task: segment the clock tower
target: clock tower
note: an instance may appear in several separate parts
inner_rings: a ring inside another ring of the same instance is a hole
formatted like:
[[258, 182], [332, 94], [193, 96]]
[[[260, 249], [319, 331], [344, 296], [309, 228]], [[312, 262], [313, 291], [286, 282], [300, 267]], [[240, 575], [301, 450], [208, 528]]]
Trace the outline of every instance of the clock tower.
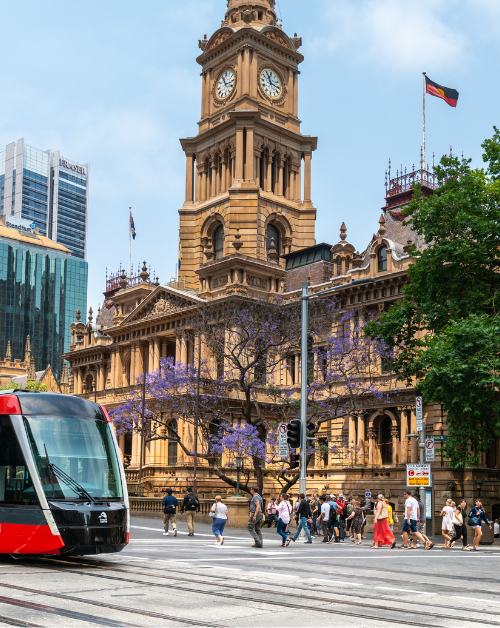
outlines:
[[275, 0], [228, 0], [226, 13], [219, 30], [199, 42], [201, 53], [197, 60], [202, 68], [202, 102], [198, 136], [180, 140], [186, 156], [186, 193], [184, 205], [179, 211], [182, 252], [181, 275], [185, 276], [186, 286], [207, 294], [232, 284], [235, 292], [245, 293], [252, 284], [245, 279], [247, 274], [255, 279], [254, 284], [272, 286], [271, 292], [280, 291], [284, 268], [283, 254], [315, 244], [315, 224], [316, 212], [311, 199], [311, 155], [317, 146], [317, 137], [302, 135], [298, 112], [298, 67], [304, 58], [299, 51], [302, 41], [295, 35], [292, 39], [282, 31], [275, 12]]

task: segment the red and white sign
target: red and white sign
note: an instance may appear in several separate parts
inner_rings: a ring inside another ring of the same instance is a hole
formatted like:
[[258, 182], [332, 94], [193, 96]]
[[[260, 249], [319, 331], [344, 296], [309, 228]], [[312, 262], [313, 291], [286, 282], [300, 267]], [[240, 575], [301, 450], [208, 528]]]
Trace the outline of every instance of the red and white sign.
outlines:
[[288, 443], [287, 441], [288, 423], [280, 423], [278, 429], [278, 433], [279, 443], [278, 441], [279, 449], [279, 454], [278, 452], [279, 457], [287, 457], [289, 453]]
[[425, 441], [425, 456], [426, 462], [434, 462], [435, 460], [435, 443], [434, 438], [430, 437], [427, 437]]
[[431, 486], [431, 464], [407, 464], [407, 486]]

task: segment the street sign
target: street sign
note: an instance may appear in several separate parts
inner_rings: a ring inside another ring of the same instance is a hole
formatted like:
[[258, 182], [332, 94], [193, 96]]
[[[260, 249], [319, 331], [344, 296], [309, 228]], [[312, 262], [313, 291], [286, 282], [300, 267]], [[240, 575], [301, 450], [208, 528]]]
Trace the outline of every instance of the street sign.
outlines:
[[416, 415], [417, 431], [419, 432], [423, 430], [424, 429], [423, 424], [423, 400], [422, 396], [417, 396], [416, 399]]
[[426, 462], [434, 462], [435, 460], [435, 441], [433, 437], [426, 437], [425, 444], [425, 456]]
[[432, 438], [433, 438], [435, 442], [447, 442], [448, 440], [448, 436], [446, 435], [433, 435]]
[[426, 501], [425, 505], [426, 511], [426, 519], [432, 519], [432, 492], [428, 491], [426, 491]]
[[370, 499], [371, 501], [371, 491], [367, 491], [366, 490], [365, 495], [366, 500]]
[[432, 486], [431, 479], [431, 464], [406, 464], [407, 472], [407, 486]]
[[279, 451], [278, 453], [279, 457], [288, 457], [289, 451], [287, 440], [288, 427], [288, 423], [281, 423], [278, 428], [279, 443]]

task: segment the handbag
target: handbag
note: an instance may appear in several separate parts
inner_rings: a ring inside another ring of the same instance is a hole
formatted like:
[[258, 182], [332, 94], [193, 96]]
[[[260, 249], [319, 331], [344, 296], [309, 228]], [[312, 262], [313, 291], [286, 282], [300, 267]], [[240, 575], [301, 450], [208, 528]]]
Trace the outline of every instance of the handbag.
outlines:
[[[212, 512], [212, 511], [209, 512], [209, 516], [210, 518], [214, 518], [216, 514], [216, 510]], [[214, 504], [216, 509], [217, 509], [217, 505], [215, 504]]]
[[458, 518], [455, 511], [454, 511], [452, 522], [454, 525], [461, 526], [463, 525], [462, 515], [460, 514]]
[[381, 512], [378, 518], [380, 520], [384, 519], [388, 519], [389, 514], [386, 506], [382, 506], [384, 507], [381, 510]]

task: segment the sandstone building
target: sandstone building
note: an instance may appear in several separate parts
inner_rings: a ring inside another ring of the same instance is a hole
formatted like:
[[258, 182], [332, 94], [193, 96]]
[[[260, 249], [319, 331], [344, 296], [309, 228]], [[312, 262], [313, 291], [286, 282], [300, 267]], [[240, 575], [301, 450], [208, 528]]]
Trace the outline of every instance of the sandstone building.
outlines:
[[[360, 254], [348, 241], [346, 226], [342, 224], [338, 244], [316, 243], [311, 180], [312, 156], [319, 140], [301, 133], [298, 92], [301, 38], [287, 36], [278, 23], [273, 0], [230, 0], [220, 30], [199, 42], [201, 53], [197, 60], [202, 69], [202, 107], [197, 136], [180, 140], [186, 156], [185, 200], [179, 211], [183, 257], [180, 281], [163, 286], [151, 279], [145, 264], [139, 275], [128, 279], [124, 272], [108, 281], [105, 302], [94, 323], [92, 309], [85, 324], [80, 311], [71, 327], [73, 344], [64, 357], [70, 364], [70, 391], [113, 408], [125, 400], [140, 373], [157, 371], [161, 357], [171, 357], [183, 363], [194, 363], [195, 348], [183, 338], [187, 313], [214, 299], [238, 295], [267, 298], [280, 293], [290, 298], [308, 280], [311, 293], [330, 287], [334, 288], [342, 308], [362, 307], [369, 313], [381, 312], [400, 298], [413, 259], [408, 252], [410, 245], [424, 246], [404, 223], [400, 207], [410, 199], [413, 182], [420, 181], [429, 195], [434, 187], [433, 175], [423, 169], [389, 178], [383, 215], [374, 214], [374, 237]], [[406, 462], [418, 462], [418, 443], [407, 435], [416, 433], [415, 391], [394, 385], [387, 399], [365, 415], [332, 421], [324, 433], [356, 444], [344, 452], [317, 457], [308, 470], [308, 489], [362, 495], [367, 491], [382, 492], [401, 510]], [[500, 448], [499, 440], [477, 469], [450, 470], [439, 454], [433, 468], [437, 512], [446, 497], [473, 496], [479, 479], [488, 509], [499, 508]], [[157, 440], [144, 445], [144, 489], [154, 492], [169, 484], [179, 491], [192, 483], [193, 463], [173, 442]], [[119, 436], [121, 452], [132, 460], [127, 472], [130, 488], [136, 489], [140, 456], [140, 440], [134, 433]], [[428, 434], [443, 435], [445, 431], [442, 409], [435, 405], [424, 408]], [[203, 465], [199, 471], [199, 493], [228, 490]], [[300, 386], [299, 372], [282, 374], [284, 384]], [[277, 490], [269, 481], [266, 492]]]

